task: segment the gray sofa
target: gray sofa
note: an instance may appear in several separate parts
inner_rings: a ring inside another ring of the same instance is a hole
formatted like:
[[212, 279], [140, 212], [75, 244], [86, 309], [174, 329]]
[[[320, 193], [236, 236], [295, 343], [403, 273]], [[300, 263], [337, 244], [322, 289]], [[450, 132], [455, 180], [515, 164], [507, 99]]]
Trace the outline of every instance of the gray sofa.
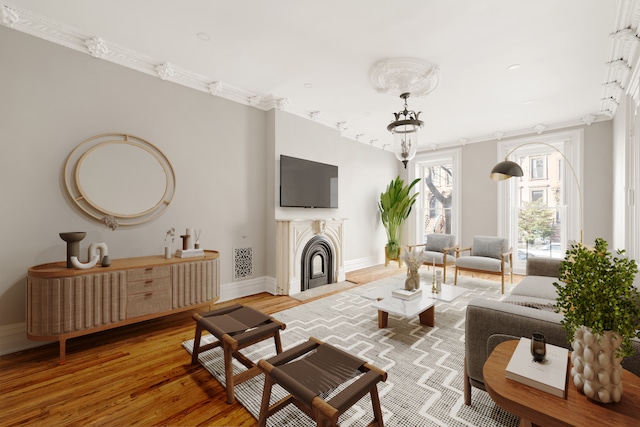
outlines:
[[[465, 404], [470, 405], [472, 386], [485, 390], [482, 371], [484, 363], [494, 348], [500, 343], [507, 340], [518, 339], [523, 336], [530, 337], [533, 332], [544, 333], [547, 343], [571, 349], [569, 338], [561, 323], [562, 315], [554, 312], [552, 307], [557, 295], [553, 282], [557, 282], [561, 259], [530, 258], [527, 263], [526, 277], [517, 285], [509, 296], [502, 301], [475, 299], [469, 302], [466, 312], [465, 329], [465, 368], [464, 388]], [[640, 376], [640, 341], [635, 340], [633, 344], [635, 351], [633, 355], [624, 359], [622, 363], [624, 368]]]

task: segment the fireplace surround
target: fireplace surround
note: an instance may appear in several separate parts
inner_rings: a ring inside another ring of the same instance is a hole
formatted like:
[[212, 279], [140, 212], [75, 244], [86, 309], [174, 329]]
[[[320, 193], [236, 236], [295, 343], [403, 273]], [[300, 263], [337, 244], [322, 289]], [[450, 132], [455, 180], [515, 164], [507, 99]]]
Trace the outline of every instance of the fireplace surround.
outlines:
[[[285, 219], [277, 220], [276, 251], [276, 293], [282, 295], [292, 295], [315, 286], [313, 279], [322, 275], [317, 272], [326, 273], [330, 284], [345, 280], [343, 240], [343, 233], [344, 219], [336, 218], [330, 219]], [[305, 254], [305, 249], [311, 241], [312, 249]]]

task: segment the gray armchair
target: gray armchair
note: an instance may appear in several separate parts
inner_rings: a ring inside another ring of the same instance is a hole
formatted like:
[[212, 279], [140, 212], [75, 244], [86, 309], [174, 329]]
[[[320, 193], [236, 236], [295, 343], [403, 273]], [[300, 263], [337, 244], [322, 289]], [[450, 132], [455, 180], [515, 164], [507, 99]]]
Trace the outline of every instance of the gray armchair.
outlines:
[[425, 258], [424, 265], [442, 267], [443, 269], [443, 281], [446, 282], [446, 272], [447, 266], [455, 266], [456, 251], [460, 248], [455, 242], [456, 240], [456, 235], [435, 233], [427, 235], [426, 243], [418, 245], [412, 245], [408, 246], [410, 252], [417, 247], [422, 247]]
[[[454, 285], [457, 285], [457, 278], [460, 271], [466, 271], [497, 275], [501, 276], [501, 290], [504, 295], [504, 286], [505, 274], [509, 274], [511, 282], [513, 284], [513, 265], [512, 248], [508, 246], [508, 242], [507, 238], [487, 236], [476, 236], [473, 240], [473, 246], [457, 250], [455, 261], [456, 265], [456, 269]], [[469, 252], [471, 255], [462, 256], [463, 252]]]

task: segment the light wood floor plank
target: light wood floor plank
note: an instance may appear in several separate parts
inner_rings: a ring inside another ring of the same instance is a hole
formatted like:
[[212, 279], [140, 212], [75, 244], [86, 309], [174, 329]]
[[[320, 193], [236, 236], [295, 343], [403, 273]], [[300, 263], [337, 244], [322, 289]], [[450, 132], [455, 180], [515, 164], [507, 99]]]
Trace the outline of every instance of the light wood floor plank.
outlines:
[[[201, 365], [191, 366], [189, 354], [179, 345], [184, 341], [192, 338], [195, 330], [192, 314], [196, 311], [190, 311], [72, 339], [67, 342], [67, 365], [58, 366], [58, 347], [56, 343], [0, 357], [0, 426], [28, 425], [33, 426], [174, 426], [255, 426], [257, 421], [239, 404], [227, 404], [225, 390]], [[289, 296], [275, 296], [262, 293], [219, 304], [215, 308], [239, 302], [270, 314], [302, 304]], [[379, 266], [379, 277], [374, 267], [360, 273], [358, 279], [368, 281], [389, 275], [389, 267]], [[485, 278], [495, 280], [494, 275]]]

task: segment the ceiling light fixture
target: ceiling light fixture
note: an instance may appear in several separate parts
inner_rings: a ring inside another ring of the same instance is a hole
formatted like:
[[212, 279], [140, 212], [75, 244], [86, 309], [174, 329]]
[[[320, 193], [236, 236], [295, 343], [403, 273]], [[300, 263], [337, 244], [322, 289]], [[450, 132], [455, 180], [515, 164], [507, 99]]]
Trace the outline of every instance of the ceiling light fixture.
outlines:
[[408, 162], [414, 158], [417, 151], [418, 137], [417, 132], [424, 126], [424, 122], [418, 119], [421, 112], [416, 112], [408, 109], [407, 100], [411, 93], [405, 92], [400, 95], [400, 98], [404, 99], [404, 109], [397, 113], [394, 113], [395, 120], [386, 127], [393, 134], [394, 140], [394, 152], [397, 158], [404, 164], [405, 170]]

